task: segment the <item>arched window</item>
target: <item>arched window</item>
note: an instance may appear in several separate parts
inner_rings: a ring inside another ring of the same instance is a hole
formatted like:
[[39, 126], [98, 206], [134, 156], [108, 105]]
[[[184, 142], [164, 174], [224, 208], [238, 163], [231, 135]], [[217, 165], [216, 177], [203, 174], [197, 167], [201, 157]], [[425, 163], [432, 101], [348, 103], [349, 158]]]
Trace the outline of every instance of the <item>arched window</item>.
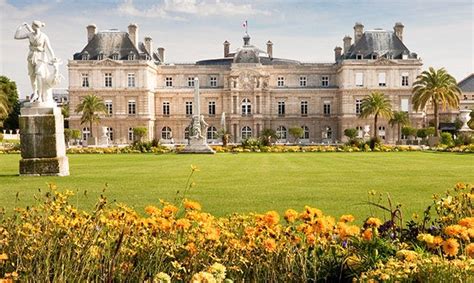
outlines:
[[128, 60], [135, 60], [135, 53], [134, 55], [133, 51], [130, 51], [129, 55], [128, 56]]
[[276, 134], [278, 139], [281, 140], [286, 140], [287, 138], [287, 129], [283, 126], [279, 126], [277, 129]]
[[90, 136], [90, 129], [88, 127], [84, 127], [86, 128], [83, 128], [82, 133], [82, 138], [85, 142]]
[[114, 140], [113, 129], [112, 127], [107, 127], [107, 133], [106, 133], [108, 138], [109, 138], [110, 141], [113, 141]]
[[184, 135], [185, 139], [189, 139], [190, 135], [189, 126], [185, 128]]
[[303, 139], [309, 140], [310, 136], [309, 131], [309, 127], [306, 126], [302, 126], [303, 132]]
[[212, 126], [209, 126], [207, 130], [207, 139], [209, 140], [213, 140], [217, 139], [217, 131], [216, 127]]
[[251, 137], [252, 135], [252, 131], [250, 127], [246, 126], [244, 126], [241, 131], [241, 134], [242, 140], [245, 140]]
[[89, 54], [86, 50], [83, 54], [82, 52], [82, 58], [80, 59], [85, 60], [89, 60]]
[[134, 141], [134, 133], [133, 128], [128, 128], [128, 140], [132, 142]]
[[251, 115], [251, 104], [249, 99], [248, 98], [244, 98], [242, 101], [241, 107], [242, 109], [242, 116], [247, 116]]
[[161, 133], [162, 139], [168, 140], [172, 138], [172, 132], [170, 127], [165, 126], [164, 128], [163, 126]]

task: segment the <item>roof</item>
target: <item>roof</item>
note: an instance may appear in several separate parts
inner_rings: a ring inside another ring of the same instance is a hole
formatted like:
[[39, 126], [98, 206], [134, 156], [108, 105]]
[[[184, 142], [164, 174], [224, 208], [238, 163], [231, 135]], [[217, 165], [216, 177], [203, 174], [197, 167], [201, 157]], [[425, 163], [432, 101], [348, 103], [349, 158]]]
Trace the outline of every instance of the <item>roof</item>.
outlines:
[[344, 54], [344, 59], [356, 59], [356, 54], [362, 54], [364, 59], [371, 59], [373, 55], [380, 57], [386, 57], [394, 59], [402, 59], [403, 54], [405, 54], [410, 58], [416, 58], [416, 54], [409, 51], [402, 41], [398, 38], [394, 32], [378, 29], [376, 30], [369, 30], [365, 31], [361, 38], [354, 44], [352, 44], [347, 54]]
[[474, 72], [467, 77], [462, 80], [458, 83], [458, 87], [464, 92], [474, 92]]
[[[74, 54], [74, 60], [82, 60], [82, 55], [87, 54], [89, 55], [89, 60], [96, 60], [100, 54], [103, 54], [103, 59], [108, 58], [112, 58], [113, 54], [118, 54], [118, 60], [128, 60], [128, 56], [133, 53], [136, 59], [141, 59], [152, 58], [145, 48], [143, 43], [139, 43], [137, 49], [131, 40], [127, 32], [123, 32], [115, 30], [100, 31], [91, 39], [81, 52]], [[156, 56], [154, 56], [155, 60]]]

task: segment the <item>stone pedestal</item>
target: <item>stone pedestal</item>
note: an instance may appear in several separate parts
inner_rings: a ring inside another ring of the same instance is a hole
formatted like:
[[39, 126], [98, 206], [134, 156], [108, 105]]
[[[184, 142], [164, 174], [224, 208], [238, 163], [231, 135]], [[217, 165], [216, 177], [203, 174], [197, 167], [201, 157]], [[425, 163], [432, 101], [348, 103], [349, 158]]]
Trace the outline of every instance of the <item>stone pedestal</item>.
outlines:
[[215, 154], [215, 151], [208, 145], [206, 140], [203, 138], [199, 139], [194, 137], [190, 137], [189, 142], [185, 147], [180, 153], [188, 153], [209, 154]]
[[64, 123], [60, 108], [54, 105], [34, 103], [30, 103], [21, 109], [21, 114], [19, 118], [20, 128], [21, 157], [20, 164], [20, 175], [29, 176], [69, 176], [69, 168], [68, 159], [66, 155], [64, 133]]

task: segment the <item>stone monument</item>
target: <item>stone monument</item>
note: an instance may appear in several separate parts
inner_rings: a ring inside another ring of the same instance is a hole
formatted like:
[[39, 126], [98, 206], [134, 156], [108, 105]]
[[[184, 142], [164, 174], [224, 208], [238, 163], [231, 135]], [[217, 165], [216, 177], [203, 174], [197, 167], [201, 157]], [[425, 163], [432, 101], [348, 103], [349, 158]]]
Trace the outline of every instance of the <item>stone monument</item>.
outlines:
[[20, 112], [19, 123], [20, 121], [20, 142], [21, 148], [20, 175], [33, 176], [49, 176], [54, 175], [61, 176], [65, 176], [69, 175], [69, 169], [68, 158], [66, 157], [64, 131], [64, 120], [60, 109], [53, 100], [52, 93], [52, 88], [58, 84], [61, 78], [59, 71], [60, 60], [55, 57], [48, 38], [40, 29], [46, 24], [36, 20], [30, 25], [24, 23], [17, 28], [14, 39], [29, 39], [29, 51], [27, 59], [28, 65], [28, 72], [33, 90], [33, 94], [29, 103], [25, 103]]
[[193, 114], [190, 126], [189, 127], [190, 130], [188, 144], [180, 153], [196, 153], [209, 154], [213, 154], [216, 152], [207, 144], [207, 132], [208, 124], [205, 122], [204, 117], [200, 112], [200, 102], [199, 83], [199, 79], [196, 77], [194, 80], [195, 89], [194, 96]]
[[463, 124], [459, 130], [460, 133], [471, 133], [474, 131], [468, 126], [468, 122], [470, 121], [470, 113], [473, 111], [469, 109], [461, 109], [459, 115], [460, 121], [464, 123]]

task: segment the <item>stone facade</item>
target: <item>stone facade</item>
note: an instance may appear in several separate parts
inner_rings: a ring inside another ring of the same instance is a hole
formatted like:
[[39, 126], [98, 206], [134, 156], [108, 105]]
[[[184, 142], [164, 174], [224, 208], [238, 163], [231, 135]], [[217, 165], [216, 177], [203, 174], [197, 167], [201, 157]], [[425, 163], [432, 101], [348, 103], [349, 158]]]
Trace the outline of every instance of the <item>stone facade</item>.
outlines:
[[[153, 52], [152, 41], [148, 36], [143, 43], [137, 43], [138, 29], [134, 24], [129, 32], [107, 31], [96, 33], [95, 26], [88, 26], [88, 45], [69, 62], [69, 86], [70, 106], [73, 110], [86, 94], [95, 94], [103, 98], [110, 110], [93, 130], [95, 136], [99, 136], [100, 126], [108, 126], [111, 138], [115, 144], [132, 142], [131, 128], [140, 126], [148, 128], [148, 139], [157, 138], [166, 143], [187, 143], [185, 131], [191, 120], [193, 95], [193, 78], [198, 77], [201, 83], [201, 111], [209, 125], [208, 136], [210, 143], [219, 141], [215, 132], [221, 129], [221, 114], [225, 112], [225, 123], [234, 143], [250, 136], [257, 137], [264, 128], [275, 129], [280, 136], [280, 142], [292, 141], [287, 130], [293, 127], [304, 127], [306, 133], [301, 143], [331, 143], [345, 140], [343, 129], [370, 126], [372, 130], [373, 119], [361, 119], [357, 117], [358, 101], [373, 91], [382, 91], [390, 98], [394, 110], [403, 110], [409, 113], [413, 125], [422, 126], [422, 114], [413, 112], [411, 104], [411, 85], [421, 70], [422, 63], [415, 53], [409, 52], [402, 41], [403, 27], [399, 22], [394, 28], [396, 32], [381, 30], [363, 31], [363, 25], [357, 23], [354, 29], [356, 41], [353, 45], [349, 36], [344, 37], [344, 48], [335, 47], [335, 63], [302, 63], [298, 61], [273, 57], [273, 43], [268, 41], [266, 52], [251, 45], [248, 33], [244, 37], [244, 45], [234, 53], [229, 53], [230, 43], [224, 42], [224, 58], [198, 61], [194, 64], [169, 64], [164, 61], [164, 48], [158, 48], [158, 52]], [[390, 127], [387, 121], [379, 121], [380, 135], [388, 142], [393, 143], [396, 139], [396, 129]], [[83, 129], [83, 137], [87, 137], [87, 125], [80, 125], [80, 115], [71, 111], [70, 128]], [[104, 45], [99, 39], [111, 43]]]

